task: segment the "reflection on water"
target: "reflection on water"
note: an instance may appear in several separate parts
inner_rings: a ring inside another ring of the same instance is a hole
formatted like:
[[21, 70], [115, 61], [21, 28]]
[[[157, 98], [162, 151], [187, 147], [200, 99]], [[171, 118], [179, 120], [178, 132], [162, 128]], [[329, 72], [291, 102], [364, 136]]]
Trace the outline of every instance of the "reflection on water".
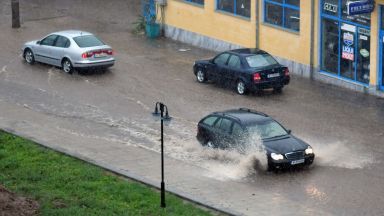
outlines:
[[316, 199], [316, 200], [321, 201], [323, 202], [327, 200], [328, 198], [327, 194], [318, 189], [315, 185], [307, 185], [305, 189], [305, 190], [309, 197]]

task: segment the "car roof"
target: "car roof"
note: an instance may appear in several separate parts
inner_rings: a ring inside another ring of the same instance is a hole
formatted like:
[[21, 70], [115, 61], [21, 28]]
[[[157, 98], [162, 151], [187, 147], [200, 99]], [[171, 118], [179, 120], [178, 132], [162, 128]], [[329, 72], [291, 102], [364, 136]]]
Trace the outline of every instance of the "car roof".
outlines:
[[85, 31], [77, 30], [64, 30], [66, 31], [61, 31], [52, 33], [52, 34], [56, 34], [59, 35], [73, 38], [79, 36], [88, 35], [92, 35], [94, 34]]
[[242, 48], [240, 49], [236, 49], [228, 51], [228, 52], [235, 53], [239, 55], [246, 55], [244, 56], [259, 54], [269, 54], [265, 51], [260, 49], [254, 48]]
[[246, 108], [241, 108], [237, 109], [234, 109], [211, 113], [217, 115], [230, 117], [237, 120], [243, 125], [245, 126], [260, 122], [264, 122], [267, 120], [271, 120], [272, 118], [267, 115], [267, 114], [250, 109]]

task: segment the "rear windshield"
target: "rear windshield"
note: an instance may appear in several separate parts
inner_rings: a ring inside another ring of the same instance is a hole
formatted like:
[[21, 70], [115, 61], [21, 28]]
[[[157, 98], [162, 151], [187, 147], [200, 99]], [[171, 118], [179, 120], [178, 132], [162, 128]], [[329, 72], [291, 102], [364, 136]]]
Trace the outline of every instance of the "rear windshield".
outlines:
[[96, 37], [93, 35], [87, 35], [83, 36], [80, 36], [73, 38], [74, 40], [80, 48], [90, 47], [99, 46], [105, 45], [104, 44], [104, 43]]
[[249, 66], [253, 68], [259, 67], [263, 67], [273, 65], [278, 64], [278, 63], [273, 57], [268, 54], [258, 54], [256, 55], [247, 56], [246, 59], [246, 60]]

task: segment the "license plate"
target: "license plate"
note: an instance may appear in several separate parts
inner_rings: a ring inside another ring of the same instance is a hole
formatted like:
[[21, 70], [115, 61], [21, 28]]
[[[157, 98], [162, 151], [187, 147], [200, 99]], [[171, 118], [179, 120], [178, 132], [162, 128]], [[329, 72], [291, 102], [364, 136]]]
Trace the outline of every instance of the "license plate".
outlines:
[[305, 159], [299, 159], [301, 160], [297, 160], [291, 161], [291, 165], [293, 165], [300, 164], [305, 162]]
[[270, 78], [278, 77], [281, 75], [278, 73], [274, 73], [272, 74], [268, 74], [267, 77]]
[[95, 59], [96, 58], [105, 57], [107, 55], [103, 54], [96, 54], [98, 53], [94, 54]]

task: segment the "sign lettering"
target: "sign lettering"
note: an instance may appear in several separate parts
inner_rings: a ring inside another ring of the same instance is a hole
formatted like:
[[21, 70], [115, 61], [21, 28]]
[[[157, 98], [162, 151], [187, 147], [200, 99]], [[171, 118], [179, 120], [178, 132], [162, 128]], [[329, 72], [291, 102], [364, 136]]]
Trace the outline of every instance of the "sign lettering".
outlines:
[[327, 11], [334, 13], [337, 13], [338, 6], [333, 4], [328, 3], [324, 3], [324, 10]]

